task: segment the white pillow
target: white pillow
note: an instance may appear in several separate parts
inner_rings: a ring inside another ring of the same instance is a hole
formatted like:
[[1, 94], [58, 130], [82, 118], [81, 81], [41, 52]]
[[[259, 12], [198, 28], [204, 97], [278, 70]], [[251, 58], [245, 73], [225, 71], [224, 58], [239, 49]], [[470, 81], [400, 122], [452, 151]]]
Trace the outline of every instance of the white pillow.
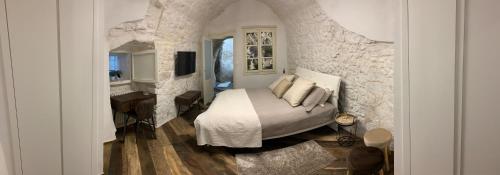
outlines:
[[299, 78], [295, 80], [293, 84], [284, 95], [283, 97], [291, 106], [295, 107], [301, 104], [302, 102], [314, 86], [315, 84], [314, 82], [304, 79], [299, 77]]
[[290, 75], [284, 74], [286, 75], [283, 75], [268, 86], [269, 89], [274, 90], [277, 85], [284, 79], [286, 79], [291, 82], [293, 82], [294, 78], [295, 80], [295, 75]]

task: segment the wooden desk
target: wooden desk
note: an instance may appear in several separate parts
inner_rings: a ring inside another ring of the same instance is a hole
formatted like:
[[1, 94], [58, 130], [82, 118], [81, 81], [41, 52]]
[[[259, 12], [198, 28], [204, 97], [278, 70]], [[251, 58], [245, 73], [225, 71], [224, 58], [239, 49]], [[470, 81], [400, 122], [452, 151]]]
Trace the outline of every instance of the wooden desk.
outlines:
[[[143, 92], [134, 92], [130, 93], [116, 96], [110, 97], [111, 101], [111, 106], [113, 110], [113, 121], [115, 121], [117, 111], [122, 113], [127, 117], [124, 117], [128, 119], [128, 115], [132, 112], [134, 112], [136, 104], [141, 101], [144, 100], [154, 98], [155, 100], [155, 105], [156, 103], [156, 94], [152, 94], [144, 95]], [[122, 142], [125, 140], [127, 124], [125, 120], [123, 131], [123, 137]]]
[[111, 106], [114, 112], [113, 113], [113, 120], [115, 120], [116, 116], [116, 112], [120, 112], [126, 114], [130, 112], [133, 112], [137, 103], [143, 100], [154, 98], [156, 102], [156, 94], [154, 94], [144, 95], [143, 92], [133, 92], [131, 93], [125, 94], [111, 97]]

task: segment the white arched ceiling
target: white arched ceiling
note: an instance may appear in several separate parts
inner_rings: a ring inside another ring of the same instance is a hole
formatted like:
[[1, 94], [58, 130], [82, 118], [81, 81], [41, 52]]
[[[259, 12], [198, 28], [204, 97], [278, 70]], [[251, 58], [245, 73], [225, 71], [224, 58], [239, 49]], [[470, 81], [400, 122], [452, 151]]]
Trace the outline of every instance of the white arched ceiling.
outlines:
[[384, 41], [394, 41], [396, 26], [396, 17], [397, 3], [393, 0], [360, 1], [358, 0], [316, 0], [326, 14], [332, 19], [334, 19], [341, 25], [349, 30], [375, 40]]
[[106, 13], [104, 21], [105, 25], [104, 28], [107, 30], [125, 21], [138, 20], [143, 18], [146, 14], [149, 4], [149, 0], [105, 0], [103, 4], [104, 4], [104, 9], [106, 9], [105, 13]]
[[[316, 0], [258, 0], [271, 8], [284, 24], [286, 29], [288, 69], [292, 70], [296, 67], [302, 67], [318, 71], [341, 76], [344, 84], [342, 105], [346, 112], [352, 113], [360, 117], [363, 129], [371, 129], [377, 127], [382, 127], [392, 130], [393, 126], [393, 66], [394, 52], [393, 43], [375, 41], [346, 29], [331, 18]], [[222, 13], [226, 7], [238, 0], [151, 0], [146, 14], [143, 20], [122, 23], [111, 30], [108, 37], [110, 48], [114, 48], [132, 40], [145, 41], [154, 41], [160, 60], [160, 81], [156, 86], [156, 92], [158, 96], [158, 115], [160, 124], [174, 117], [176, 112], [173, 100], [176, 95], [192, 89], [200, 89], [200, 70], [191, 76], [183, 77], [173, 77], [174, 52], [185, 50], [201, 51], [201, 39], [203, 31], [207, 23]]]

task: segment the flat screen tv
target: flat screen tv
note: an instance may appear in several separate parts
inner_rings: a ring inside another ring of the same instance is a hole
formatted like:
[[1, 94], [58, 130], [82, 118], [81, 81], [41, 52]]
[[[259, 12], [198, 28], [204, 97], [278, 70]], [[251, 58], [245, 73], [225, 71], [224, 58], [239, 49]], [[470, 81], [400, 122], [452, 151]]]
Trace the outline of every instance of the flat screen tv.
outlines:
[[196, 52], [180, 51], [181, 52], [177, 52], [177, 56], [175, 62], [175, 75], [178, 76], [187, 75], [195, 72], [196, 64]]

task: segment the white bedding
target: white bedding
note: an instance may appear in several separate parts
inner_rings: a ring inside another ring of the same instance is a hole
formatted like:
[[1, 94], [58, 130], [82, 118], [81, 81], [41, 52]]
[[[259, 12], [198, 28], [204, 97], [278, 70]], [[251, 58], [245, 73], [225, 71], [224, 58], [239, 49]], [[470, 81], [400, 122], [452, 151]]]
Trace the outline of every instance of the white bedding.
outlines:
[[[225, 146], [232, 147], [262, 147], [262, 130], [258, 115], [254, 109], [252, 103], [244, 89], [234, 89], [232, 90], [227, 90], [219, 93], [209, 109], [198, 116], [194, 122], [196, 130], [197, 144], [200, 145]], [[236, 117], [235, 114], [239, 114]]]

